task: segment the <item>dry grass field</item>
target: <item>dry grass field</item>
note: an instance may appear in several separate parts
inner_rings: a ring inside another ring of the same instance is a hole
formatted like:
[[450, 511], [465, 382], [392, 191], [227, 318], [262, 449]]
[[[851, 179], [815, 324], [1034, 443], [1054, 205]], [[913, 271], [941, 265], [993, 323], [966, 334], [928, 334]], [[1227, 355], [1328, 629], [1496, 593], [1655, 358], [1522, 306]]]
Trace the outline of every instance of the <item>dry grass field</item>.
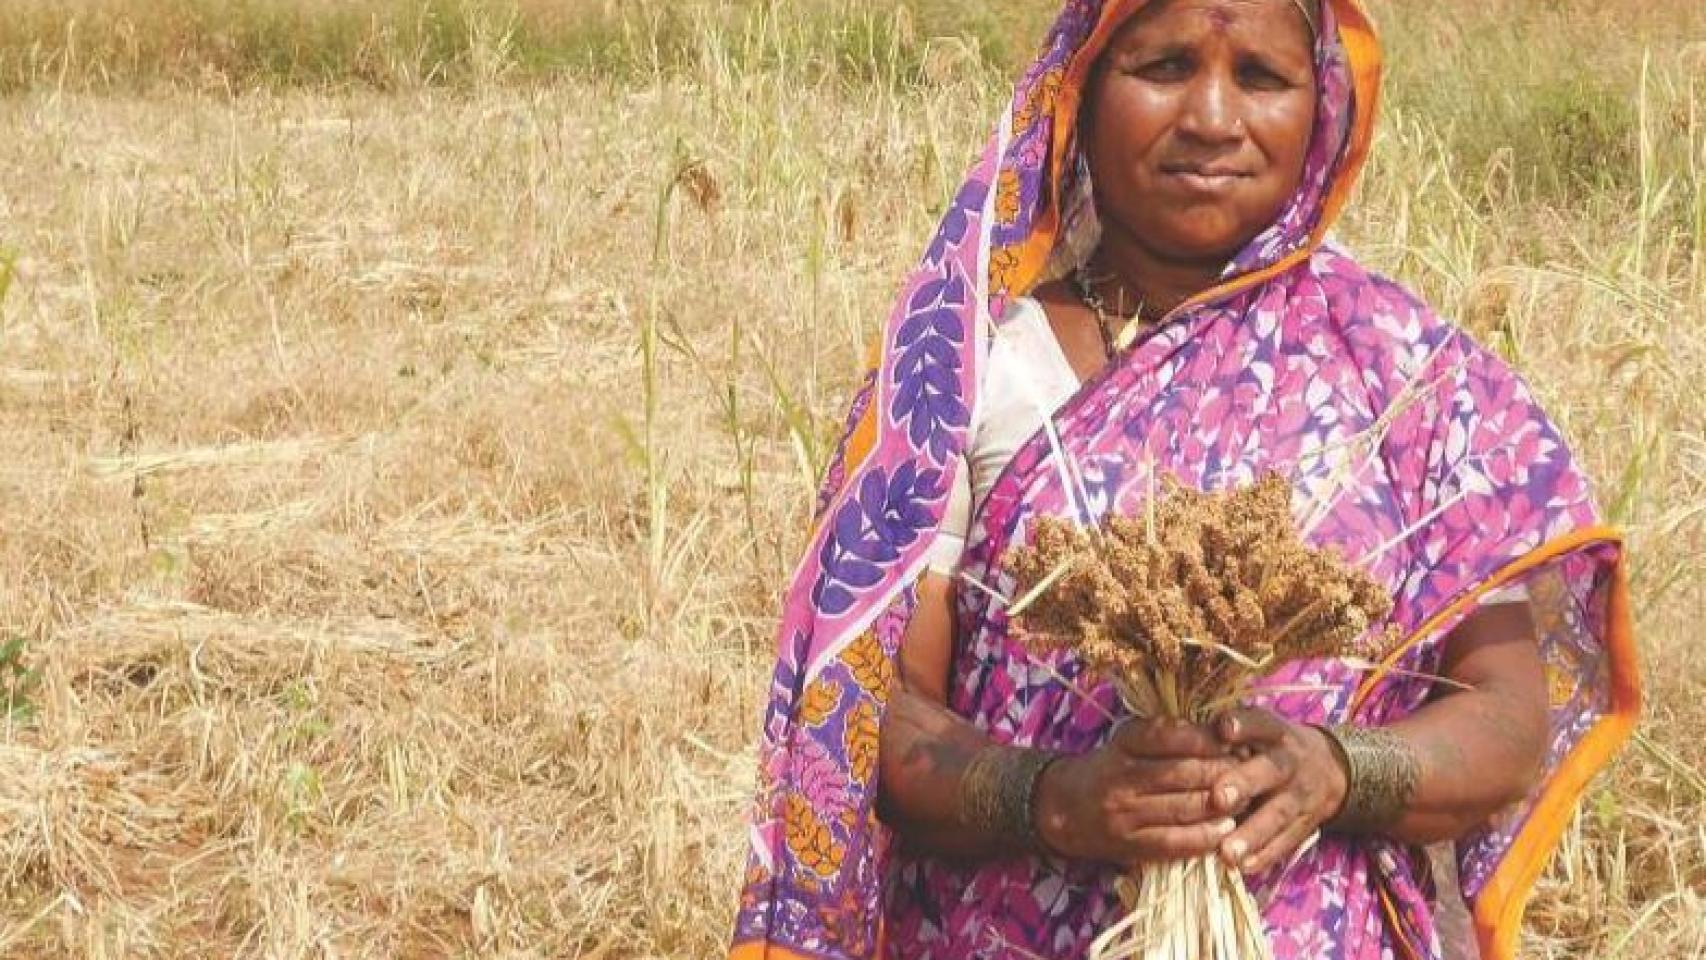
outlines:
[[[1045, 0], [720, 0], [490, 4], [388, 0], [4, 0], [0, 28], [0, 777], [0, 957], [701, 957], [717, 955], [728, 929], [775, 605], [864, 342], [987, 126], [1049, 5]], [[1706, 9], [1696, 0], [1384, 2], [1393, 85], [1377, 155], [1342, 237], [1512, 358], [1566, 426], [1635, 547], [1635, 592], [1651, 700], [1640, 740], [1593, 790], [1531, 909], [1527, 957], [1706, 957], [1706, 570]]]

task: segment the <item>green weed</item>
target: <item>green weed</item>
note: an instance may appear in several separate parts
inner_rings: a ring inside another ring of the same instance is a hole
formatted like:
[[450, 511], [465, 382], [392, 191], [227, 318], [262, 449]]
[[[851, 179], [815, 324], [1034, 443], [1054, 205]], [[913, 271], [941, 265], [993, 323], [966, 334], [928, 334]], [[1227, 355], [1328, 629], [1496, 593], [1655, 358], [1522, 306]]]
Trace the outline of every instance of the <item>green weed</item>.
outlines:
[[35, 698], [40, 682], [40, 669], [25, 663], [26, 641], [22, 634], [12, 634], [0, 643], [0, 692], [3, 696], [8, 727], [28, 723], [34, 719], [37, 709]]

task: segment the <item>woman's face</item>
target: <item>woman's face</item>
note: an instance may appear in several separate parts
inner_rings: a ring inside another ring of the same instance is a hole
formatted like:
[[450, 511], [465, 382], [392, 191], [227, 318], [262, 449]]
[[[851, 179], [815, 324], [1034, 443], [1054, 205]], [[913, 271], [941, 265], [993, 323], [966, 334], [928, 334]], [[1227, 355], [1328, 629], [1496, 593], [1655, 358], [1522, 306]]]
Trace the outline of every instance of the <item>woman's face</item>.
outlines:
[[1275, 219], [1299, 186], [1314, 119], [1316, 98], [1312, 42], [1307, 22], [1293, 0], [1153, 0], [1122, 27], [1100, 59], [1085, 95], [1086, 151], [1104, 228], [1119, 230], [1159, 260], [1180, 263], [1225, 262]]

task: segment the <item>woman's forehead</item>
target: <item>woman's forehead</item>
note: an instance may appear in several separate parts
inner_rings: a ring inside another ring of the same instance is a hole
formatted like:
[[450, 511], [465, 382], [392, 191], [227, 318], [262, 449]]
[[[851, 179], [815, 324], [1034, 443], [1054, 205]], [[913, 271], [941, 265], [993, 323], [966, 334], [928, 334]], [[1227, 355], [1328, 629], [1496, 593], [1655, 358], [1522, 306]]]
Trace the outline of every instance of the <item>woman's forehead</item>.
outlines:
[[1136, 11], [1113, 39], [1113, 48], [1180, 38], [1178, 33], [1238, 33], [1252, 38], [1277, 40], [1310, 39], [1311, 25], [1319, 21], [1316, 0], [1151, 0]]

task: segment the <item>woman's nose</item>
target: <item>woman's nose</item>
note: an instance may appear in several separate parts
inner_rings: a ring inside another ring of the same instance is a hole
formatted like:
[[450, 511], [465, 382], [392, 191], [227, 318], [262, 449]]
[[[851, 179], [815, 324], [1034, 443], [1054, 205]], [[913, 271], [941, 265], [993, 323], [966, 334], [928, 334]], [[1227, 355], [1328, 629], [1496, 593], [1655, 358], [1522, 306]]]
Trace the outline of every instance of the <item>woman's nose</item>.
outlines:
[[1236, 85], [1233, 79], [1206, 71], [1188, 89], [1178, 122], [1179, 131], [1183, 134], [1208, 143], [1221, 143], [1241, 139], [1245, 132]]

